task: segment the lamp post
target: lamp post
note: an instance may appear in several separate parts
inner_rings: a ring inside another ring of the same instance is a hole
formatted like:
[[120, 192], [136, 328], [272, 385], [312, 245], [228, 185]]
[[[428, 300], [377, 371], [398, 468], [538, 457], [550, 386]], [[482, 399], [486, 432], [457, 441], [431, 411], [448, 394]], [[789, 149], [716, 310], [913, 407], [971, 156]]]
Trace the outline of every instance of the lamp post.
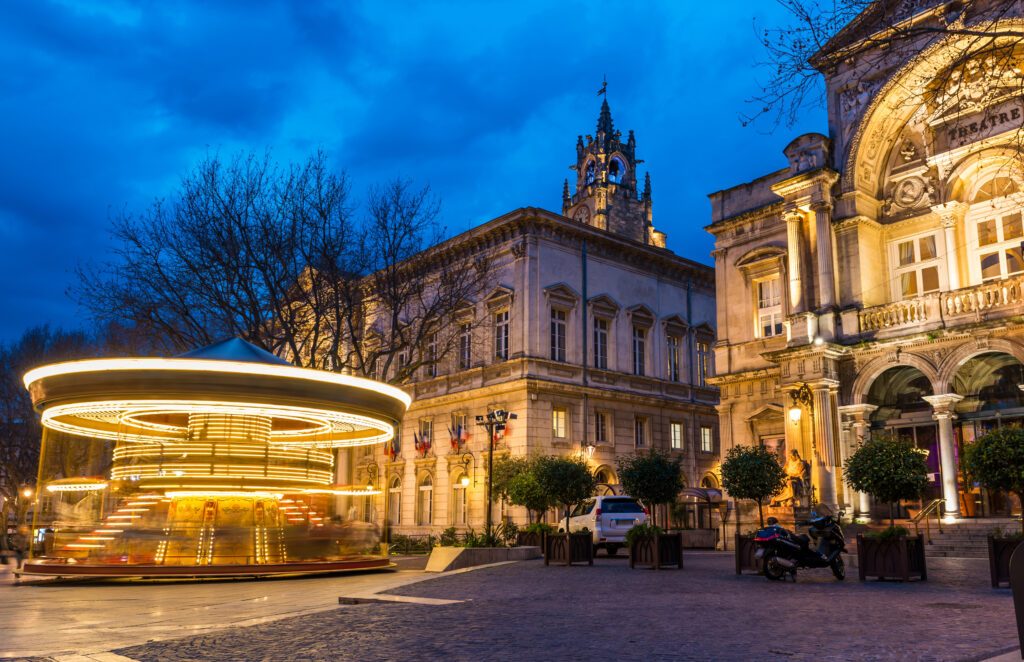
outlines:
[[476, 415], [476, 425], [486, 428], [488, 435], [488, 460], [487, 483], [487, 505], [485, 530], [488, 541], [493, 547], [492, 508], [492, 486], [493, 464], [494, 436], [495, 432], [504, 430], [508, 420], [517, 419], [517, 414], [500, 409], [491, 411], [484, 415]]
[[34, 494], [34, 489], [30, 486], [24, 486], [20, 491], [20, 496], [22, 497], [21, 514], [20, 518], [21, 524], [25, 524], [27, 521], [28, 509], [31, 504], [31, 500]]
[[463, 470], [463, 475], [461, 479], [461, 484], [463, 488], [468, 488], [470, 484], [470, 468], [472, 465], [472, 484], [476, 486], [475, 465], [475, 458], [471, 452], [464, 452], [460, 458], [459, 463]]

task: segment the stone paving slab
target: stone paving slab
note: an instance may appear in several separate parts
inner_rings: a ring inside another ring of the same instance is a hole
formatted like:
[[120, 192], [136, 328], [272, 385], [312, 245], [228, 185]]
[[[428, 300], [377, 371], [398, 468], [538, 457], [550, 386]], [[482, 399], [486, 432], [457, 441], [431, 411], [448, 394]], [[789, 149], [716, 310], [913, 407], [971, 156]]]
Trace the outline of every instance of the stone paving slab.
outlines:
[[163, 660], [506, 660], [510, 659], [715, 660], [982, 660], [1016, 648], [1017, 643], [1010, 591], [989, 588], [986, 559], [929, 559], [929, 582], [908, 584], [833, 580], [828, 570], [801, 572], [796, 583], [773, 583], [755, 575], [735, 576], [732, 554], [688, 552], [685, 570], [629, 570], [626, 559], [598, 559], [594, 567], [546, 567], [536, 560], [455, 575], [388, 591], [398, 595], [464, 601], [442, 606], [415, 604], [359, 604], [248, 628], [230, 628], [203, 635], [120, 649], [113, 652], [144, 662]]

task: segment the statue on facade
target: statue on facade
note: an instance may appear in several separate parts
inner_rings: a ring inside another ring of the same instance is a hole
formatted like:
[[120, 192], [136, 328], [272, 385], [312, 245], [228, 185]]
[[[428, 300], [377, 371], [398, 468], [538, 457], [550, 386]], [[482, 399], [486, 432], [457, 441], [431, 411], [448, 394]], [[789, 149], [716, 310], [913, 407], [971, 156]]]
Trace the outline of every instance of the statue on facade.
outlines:
[[798, 450], [792, 449], [784, 466], [784, 470], [786, 477], [786, 485], [783, 491], [772, 500], [770, 506], [779, 506], [789, 504], [797, 504], [804, 495], [809, 485], [809, 464], [801, 458]]

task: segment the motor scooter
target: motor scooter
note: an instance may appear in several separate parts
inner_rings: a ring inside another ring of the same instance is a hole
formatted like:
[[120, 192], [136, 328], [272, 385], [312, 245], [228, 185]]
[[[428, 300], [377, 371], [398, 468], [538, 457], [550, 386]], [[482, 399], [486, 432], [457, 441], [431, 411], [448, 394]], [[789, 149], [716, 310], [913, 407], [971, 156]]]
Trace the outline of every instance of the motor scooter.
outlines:
[[[818, 516], [813, 513], [810, 520], [797, 522], [797, 526], [808, 526], [808, 534], [797, 534], [779, 525], [777, 518], [769, 517], [765, 528], [757, 532], [754, 539], [756, 546], [755, 557], [761, 562], [764, 576], [770, 580], [782, 580], [788, 573], [795, 581], [797, 568], [830, 568], [836, 579], [841, 580], [845, 579], [845, 563], [841, 553], [845, 551], [845, 541], [839, 519], [843, 516], [841, 511], [837, 518], [830, 515]], [[817, 543], [812, 549], [811, 542]]]

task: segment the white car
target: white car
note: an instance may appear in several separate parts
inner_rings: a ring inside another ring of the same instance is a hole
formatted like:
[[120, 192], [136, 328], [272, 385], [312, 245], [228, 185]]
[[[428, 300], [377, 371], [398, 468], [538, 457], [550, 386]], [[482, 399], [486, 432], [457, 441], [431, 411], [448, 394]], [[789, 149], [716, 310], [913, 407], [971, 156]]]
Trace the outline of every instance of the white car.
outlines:
[[625, 534], [633, 526], [647, 522], [649, 512], [634, 497], [622, 496], [600, 496], [594, 497], [580, 504], [570, 513], [569, 524], [569, 532], [576, 532], [586, 528], [592, 532], [595, 548], [604, 548], [609, 556], [614, 556], [625, 543]]

